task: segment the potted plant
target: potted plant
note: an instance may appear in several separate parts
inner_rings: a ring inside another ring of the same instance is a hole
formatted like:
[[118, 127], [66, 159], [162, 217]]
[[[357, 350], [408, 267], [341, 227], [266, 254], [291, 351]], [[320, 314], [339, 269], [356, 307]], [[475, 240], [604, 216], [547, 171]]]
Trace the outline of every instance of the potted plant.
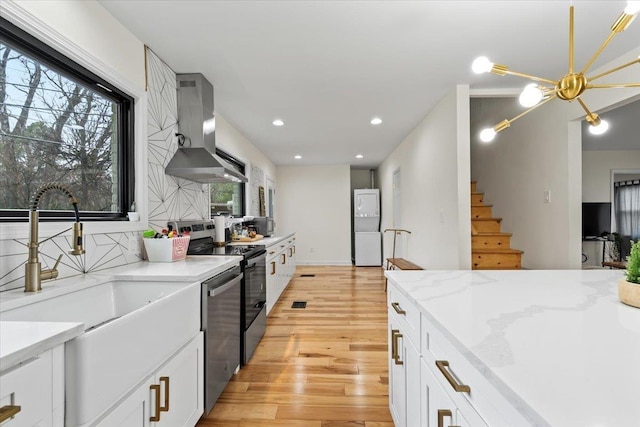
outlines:
[[635, 241], [632, 245], [630, 254], [627, 259], [626, 272], [626, 277], [620, 280], [618, 287], [618, 295], [621, 302], [634, 307], [640, 308], [640, 243]]

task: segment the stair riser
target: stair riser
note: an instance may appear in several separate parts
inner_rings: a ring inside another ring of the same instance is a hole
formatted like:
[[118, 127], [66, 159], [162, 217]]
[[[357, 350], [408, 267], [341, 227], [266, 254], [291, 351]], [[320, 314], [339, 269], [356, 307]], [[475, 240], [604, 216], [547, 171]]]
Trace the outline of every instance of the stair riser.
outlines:
[[472, 265], [473, 269], [481, 268], [504, 268], [521, 269], [521, 254], [472, 254]]
[[472, 194], [471, 197], [471, 205], [482, 205], [483, 203], [483, 194]]
[[472, 236], [472, 249], [483, 249], [510, 248], [510, 236]]
[[472, 206], [471, 209], [471, 217], [474, 218], [490, 218], [493, 216], [492, 213], [492, 208], [487, 206]]
[[473, 226], [477, 232], [500, 232], [500, 222], [496, 220], [494, 221], [489, 220], [489, 221], [484, 220], [478, 221], [472, 219]]
[[471, 182], [471, 193], [473, 193], [477, 191], [476, 188], [476, 182]]

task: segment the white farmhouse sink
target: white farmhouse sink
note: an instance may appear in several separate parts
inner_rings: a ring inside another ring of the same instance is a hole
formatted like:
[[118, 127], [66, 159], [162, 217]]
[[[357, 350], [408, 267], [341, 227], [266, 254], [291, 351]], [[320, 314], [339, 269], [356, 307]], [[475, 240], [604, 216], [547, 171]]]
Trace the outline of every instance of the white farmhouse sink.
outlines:
[[160, 366], [165, 360], [200, 330], [200, 283], [125, 281], [118, 280], [89, 287], [81, 290], [2, 312], [2, 320], [51, 321], [72, 321], [85, 323], [85, 333], [67, 343], [65, 349], [66, 425], [81, 426], [93, 421]]

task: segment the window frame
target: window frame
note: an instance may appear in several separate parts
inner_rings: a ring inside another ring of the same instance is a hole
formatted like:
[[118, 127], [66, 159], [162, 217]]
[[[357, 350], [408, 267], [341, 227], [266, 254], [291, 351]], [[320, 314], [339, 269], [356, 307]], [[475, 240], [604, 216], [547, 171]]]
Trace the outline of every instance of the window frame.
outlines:
[[[241, 174], [246, 176], [246, 164], [235, 157], [220, 149], [216, 146], [216, 155], [229, 163], [237, 169]], [[245, 182], [235, 183], [237, 184], [241, 184], [240, 190], [241, 210], [241, 215], [246, 217], [247, 213], [246, 188], [247, 183]], [[209, 206], [211, 203], [211, 190], [209, 190]], [[211, 209], [208, 210], [211, 212]]]
[[[134, 97], [125, 92], [22, 29], [0, 16], [0, 38], [51, 69], [70, 79], [87, 86], [96, 92], [114, 102], [116, 106], [117, 124], [116, 133], [118, 140], [118, 158], [117, 177], [120, 184], [118, 188], [119, 212], [80, 211], [81, 219], [96, 221], [128, 221], [127, 212], [134, 201], [135, 195], [135, 136]], [[0, 222], [27, 222], [29, 217], [29, 208], [22, 209], [0, 209]], [[56, 221], [74, 219], [74, 212], [70, 209], [57, 211], [45, 210], [39, 210], [39, 221]]]

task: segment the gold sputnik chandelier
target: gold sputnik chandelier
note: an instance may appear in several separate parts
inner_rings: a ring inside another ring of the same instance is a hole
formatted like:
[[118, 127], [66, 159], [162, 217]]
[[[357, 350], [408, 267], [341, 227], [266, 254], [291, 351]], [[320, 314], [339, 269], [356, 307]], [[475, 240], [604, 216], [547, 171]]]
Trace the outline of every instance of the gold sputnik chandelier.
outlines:
[[586, 119], [589, 124], [591, 133], [600, 134], [605, 133], [609, 125], [595, 113], [590, 111], [580, 96], [589, 89], [625, 88], [640, 87], [640, 83], [610, 84], [593, 84], [596, 80], [635, 64], [640, 63], [640, 57], [634, 60], [591, 77], [586, 76], [587, 71], [615, 36], [625, 30], [631, 23], [640, 11], [640, 1], [628, 1], [625, 9], [612, 26], [610, 34], [583, 68], [578, 73], [574, 69], [574, 7], [570, 5], [569, 34], [569, 72], [558, 80], [547, 79], [509, 70], [507, 66], [493, 63], [485, 57], [479, 57], [472, 63], [472, 69], [476, 74], [489, 72], [502, 76], [507, 74], [526, 78], [536, 82], [526, 86], [519, 98], [521, 105], [530, 108], [509, 120], [504, 120], [492, 127], [483, 130], [480, 134], [480, 139], [484, 142], [489, 142], [493, 140], [497, 133], [509, 127], [511, 123], [537, 108], [556, 98], [570, 102], [577, 100], [586, 113]]

